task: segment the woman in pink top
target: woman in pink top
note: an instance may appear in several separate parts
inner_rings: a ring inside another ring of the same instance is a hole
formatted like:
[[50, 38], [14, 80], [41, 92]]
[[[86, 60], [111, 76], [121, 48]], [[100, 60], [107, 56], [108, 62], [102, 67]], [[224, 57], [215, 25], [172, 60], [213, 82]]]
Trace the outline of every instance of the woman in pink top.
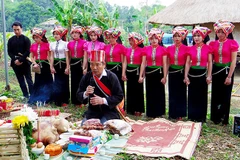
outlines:
[[188, 87], [188, 119], [192, 120], [193, 121], [205, 122], [206, 120], [207, 111], [208, 93], [208, 84], [211, 83], [212, 63], [212, 51], [211, 47], [205, 44], [209, 39], [209, 38], [208, 34], [212, 31], [211, 30], [205, 27], [195, 27], [192, 32], [194, 42], [193, 46], [189, 48], [189, 53], [187, 57], [185, 68], [185, 77], [184, 81]]
[[126, 50], [126, 48], [121, 44], [116, 41], [121, 38], [119, 37], [121, 33], [120, 31], [114, 28], [107, 29], [109, 30], [104, 31], [104, 35], [108, 42], [110, 43], [107, 45], [105, 45], [104, 50], [105, 50], [106, 58], [107, 66], [106, 64], [107, 69], [115, 73], [117, 76], [119, 80], [123, 91], [124, 91], [124, 81], [122, 81], [122, 64], [124, 61], [124, 57]]
[[88, 40], [84, 45], [84, 60], [83, 62], [84, 74], [86, 74], [88, 69], [90, 69], [89, 63], [88, 62], [88, 58], [90, 54], [90, 52], [94, 50], [94, 51], [103, 50], [105, 45], [104, 40], [102, 34], [102, 29], [100, 27], [92, 26], [86, 30], [88, 38]]
[[184, 77], [184, 68], [186, 60], [186, 56], [188, 52], [188, 48], [187, 46], [183, 44], [183, 40], [187, 37], [188, 31], [184, 28], [179, 26], [174, 28], [172, 32], [173, 36], [174, 45], [170, 46], [167, 48], [169, 63], [170, 63], [169, 72], [168, 82], [169, 88], [169, 118], [177, 119], [181, 120], [183, 118], [181, 117], [186, 117], [187, 113], [187, 99], [186, 94], [187, 96], [186, 88], [187, 88], [183, 81]]
[[144, 45], [143, 44], [144, 39], [143, 38], [140, 33], [132, 32], [128, 34], [129, 43], [131, 47], [132, 48], [127, 48], [126, 53], [124, 57], [123, 69], [122, 78], [125, 81], [127, 81], [127, 113], [136, 115], [137, 116], [141, 116], [144, 111], [144, 104], [143, 87], [143, 83], [138, 83], [140, 68], [140, 66], [142, 62], [142, 54]]
[[41, 72], [40, 74], [36, 73], [35, 74], [35, 78], [33, 90], [29, 100], [29, 103], [34, 103], [38, 101], [44, 102], [48, 102], [51, 101], [51, 96], [53, 79], [51, 74], [50, 67], [48, 60], [49, 54], [49, 44], [45, 36], [46, 30], [44, 30], [40, 28], [33, 28], [31, 31], [32, 37], [35, 42], [31, 45], [30, 49], [32, 62], [33, 62], [33, 67], [37, 67], [36, 68], [40, 67]]
[[156, 28], [152, 28], [148, 34], [148, 38], [150, 42], [151, 45], [144, 48], [140, 73], [139, 78], [139, 82], [142, 83], [143, 81], [145, 70], [146, 68], [146, 99], [147, 103], [146, 110], [146, 115], [149, 117], [157, 117], [161, 116], [165, 114], [165, 86], [167, 74], [167, 54], [166, 49], [162, 46], [160, 46], [161, 42], [164, 32], [161, 30]]
[[225, 125], [228, 124], [230, 108], [231, 98], [234, 76], [234, 71], [236, 66], [237, 52], [240, 45], [233, 39], [232, 32], [235, 26], [231, 23], [226, 21], [219, 21], [214, 24], [214, 29], [216, 33], [217, 39], [209, 44], [213, 47], [214, 60], [213, 71], [212, 84], [212, 88], [211, 111], [211, 120], [217, 124], [221, 122]]
[[67, 46], [68, 48], [71, 60], [70, 62], [71, 76], [71, 100], [72, 104], [79, 105], [81, 105], [81, 102], [78, 101], [76, 95], [77, 90], [79, 86], [80, 81], [83, 75], [83, 66], [82, 68], [83, 60], [83, 54], [84, 56], [83, 45], [84, 45], [86, 41], [82, 39], [81, 39], [83, 32], [83, 28], [80, 26], [74, 26], [71, 31], [71, 37], [74, 39], [70, 41]]

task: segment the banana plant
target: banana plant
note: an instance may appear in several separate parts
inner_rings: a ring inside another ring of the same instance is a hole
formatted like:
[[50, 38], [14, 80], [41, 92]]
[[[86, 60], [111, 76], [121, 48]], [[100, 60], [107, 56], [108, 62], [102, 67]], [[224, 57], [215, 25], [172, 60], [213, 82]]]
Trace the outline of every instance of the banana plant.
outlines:
[[116, 6], [112, 12], [109, 12], [106, 7], [103, 3], [100, 3], [99, 5], [98, 12], [99, 10], [97, 17], [92, 20], [96, 23], [96, 24], [100, 26], [105, 30], [109, 28], [116, 28], [118, 26], [119, 12], [119, 8], [117, 7]]
[[111, 12], [108, 11], [104, 3], [100, 2], [98, 5], [94, 5], [91, 1], [87, 0], [84, 2], [80, 1], [76, 4], [79, 9], [79, 11], [77, 14], [76, 19], [76, 23], [83, 26], [96, 25], [101, 27], [105, 30], [111, 27], [117, 27], [118, 23], [119, 16], [119, 12], [117, 7]]
[[95, 25], [102, 27], [105, 30], [112, 27], [117, 27], [118, 25], [119, 14], [119, 10], [117, 6], [112, 12], [109, 12], [104, 4], [105, 3], [100, 2], [98, 5], [94, 5], [90, 0], [62, 0], [64, 4], [62, 7], [60, 4], [61, 3], [56, 0], [51, 0], [54, 6], [54, 9], [49, 9], [49, 11], [55, 15], [56, 19], [62, 26], [67, 27], [70, 32], [70, 30], [73, 24], [77, 24], [82, 26], [86, 26]]
[[78, 6], [78, 11], [76, 15], [76, 18], [75, 18], [73, 23], [76, 24], [83, 26], [90, 26], [94, 24], [93, 18], [94, 20], [95, 16], [96, 18], [98, 13], [99, 12], [97, 7], [89, 0], [78, 0], [78, 3], [76, 3], [77, 8]]
[[54, 9], [49, 9], [49, 12], [53, 14], [54, 14], [55, 17], [62, 26], [67, 28], [69, 33], [72, 27], [73, 22], [76, 17], [77, 11], [78, 11], [77, 4], [80, 2], [76, 0], [63, 0], [63, 6], [61, 6], [57, 0], [51, 0], [54, 6]]

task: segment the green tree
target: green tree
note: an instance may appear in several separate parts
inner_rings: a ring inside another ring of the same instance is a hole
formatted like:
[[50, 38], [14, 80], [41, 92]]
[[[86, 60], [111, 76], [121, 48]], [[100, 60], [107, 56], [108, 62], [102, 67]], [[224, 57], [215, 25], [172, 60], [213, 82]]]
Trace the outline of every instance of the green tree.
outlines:
[[32, 2], [39, 6], [42, 10], [46, 10], [53, 7], [53, 3], [51, 1], [47, 0], [32, 0]]
[[[40, 0], [42, 1], [34, 0], [13, 0], [15, 1], [9, 0], [4, 0], [5, 4], [5, 11], [6, 27], [6, 31], [10, 32], [12, 31], [12, 27], [11, 26], [13, 22], [18, 20], [19, 21], [24, 24], [23, 25], [24, 29], [29, 29], [31, 28], [40, 22], [42, 22], [51, 17], [52, 15], [48, 13], [47, 15], [46, 13], [48, 8], [52, 8], [52, 3], [48, 0]], [[2, 18], [0, 18], [0, 31], [2, 31]]]
[[29, 0], [25, 1], [23, 1], [19, 3], [19, 4], [15, 9], [11, 16], [14, 17], [15, 21], [17, 21], [21, 22], [23, 26], [26, 30], [29, 29], [30, 29], [40, 22], [41, 11], [40, 7], [39, 7], [31, 1]]
[[49, 7], [50, 8], [53, 8], [54, 7], [52, 2], [48, 0], [32, 0], [33, 4], [34, 3], [41, 8], [41, 11], [40, 22], [43, 22], [50, 18], [54, 16], [53, 14], [48, 12]]
[[[6, 0], [4, 1], [5, 7], [5, 13], [6, 27], [6, 31], [12, 31], [12, 30], [11, 26], [14, 21], [15, 21], [15, 17], [14, 19], [13, 14], [14, 13], [16, 9], [16, 5], [17, 7], [19, 3], [17, 1], [14, 3], [10, 0]], [[0, 31], [2, 32], [3, 27], [2, 24], [3, 24], [2, 21], [2, 16], [0, 11]]]

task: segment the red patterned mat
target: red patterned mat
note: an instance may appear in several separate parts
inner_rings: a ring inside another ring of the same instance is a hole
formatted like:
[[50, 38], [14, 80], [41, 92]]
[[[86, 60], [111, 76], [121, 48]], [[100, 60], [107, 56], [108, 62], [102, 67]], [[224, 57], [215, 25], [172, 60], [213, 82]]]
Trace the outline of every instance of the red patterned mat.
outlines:
[[201, 129], [201, 123], [188, 122], [184, 122], [180, 121], [176, 123], [160, 118], [158, 118], [151, 121], [146, 122], [140, 121], [133, 122], [132, 127], [134, 131], [127, 142], [125, 147], [127, 153], [147, 156], [152, 157], [167, 157], [167, 158], [176, 156], [180, 156], [187, 159], [191, 158], [197, 144]]

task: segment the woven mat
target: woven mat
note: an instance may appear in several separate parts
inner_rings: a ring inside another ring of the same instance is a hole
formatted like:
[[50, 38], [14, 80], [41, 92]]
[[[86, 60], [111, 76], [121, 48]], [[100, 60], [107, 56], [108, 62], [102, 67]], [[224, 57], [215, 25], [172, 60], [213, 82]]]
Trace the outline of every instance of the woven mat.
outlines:
[[201, 123], [188, 122], [184, 122], [180, 121], [176, 123], [174, 123], [165, 119], [159, 118], [147, 122], [143, 121], [139, 121], [133, 122], [132, 126], [134, 133], [130, 137], [127, 142], [125, 146], [127, 153], [147, 156], [152, 157], [167, 157], [167, 158], [176, 156], [180, 156], [187, 159], [191, 158], [197, 144], [201, 129]]

